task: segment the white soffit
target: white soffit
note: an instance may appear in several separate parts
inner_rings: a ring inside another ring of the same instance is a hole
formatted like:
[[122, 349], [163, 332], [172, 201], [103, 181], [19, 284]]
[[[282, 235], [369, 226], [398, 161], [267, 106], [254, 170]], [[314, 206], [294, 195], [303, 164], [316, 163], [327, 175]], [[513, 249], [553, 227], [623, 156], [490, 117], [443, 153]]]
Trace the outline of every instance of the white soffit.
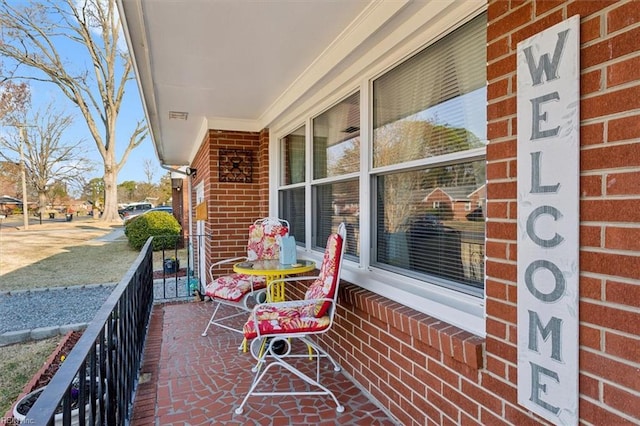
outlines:
[[[207, 128], [259, 131], [303, 95], [320, 78], [342, 61], [364, 40], [376, 31], [399, 10], [405, 6], [408, 1], [328, 0], [301, 1], [281, 0], [259, 2], [247, 0], [225, 1], [201, 0], [118, 0], [127, 39], [133, 55], [138, 79], [158, 156], [163, 164], [188, 165], [202, 140]], [[170, 112], [188, 114], [187, 120], [168, 117]]]

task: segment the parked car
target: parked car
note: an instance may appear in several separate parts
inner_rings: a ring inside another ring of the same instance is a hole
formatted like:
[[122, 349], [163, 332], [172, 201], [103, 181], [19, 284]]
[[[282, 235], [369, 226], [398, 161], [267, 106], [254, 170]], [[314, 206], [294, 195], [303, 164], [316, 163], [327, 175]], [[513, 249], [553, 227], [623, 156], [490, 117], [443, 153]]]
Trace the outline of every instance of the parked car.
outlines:
[[132, 221], [134, 219], [149, 213], [152, 212], [156, 211], [166, 212], [170, 214], [173, 214], [173, 210], [171, 206], [158, 206], [160, 207], [151, 208], [147, 210], [141, 212], [137, 214], [133, 214], [129, 216], [124, 219], [124, 224], [126, 225]]
[[141, 202], [137, 203], [132, 203], [130, 204], [122, 210], [121, 216], [125, 223], [132, 218], [144, 212], [153, 208], [154, 207], [151, 203], [145, 202]]

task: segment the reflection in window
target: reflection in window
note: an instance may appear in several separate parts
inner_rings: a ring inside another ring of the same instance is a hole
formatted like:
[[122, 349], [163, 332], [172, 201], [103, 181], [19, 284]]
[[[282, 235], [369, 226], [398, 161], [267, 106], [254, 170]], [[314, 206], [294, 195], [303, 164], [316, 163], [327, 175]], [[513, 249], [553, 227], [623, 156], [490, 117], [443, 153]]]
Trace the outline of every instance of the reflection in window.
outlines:
[[346, 255], [359, 256], [359, 179], [345, 178], [345, 175], [359, 171], [360, 167], [360, 93], [356, 92], [313, 119], [313, 142], [312, 146], [313, 158], [313, 168], [312, 173], [314, 181], [323, 179], [322, 184], [314, 183], [312, 187], [312, 206], [314, 222], [312, 247], [323, 250], [328, 236], [335, 231], [341, 222], [345, 222], [348, 236], [347, 240]]
[[378, 218], [376, 233], [377, 251], [374, 259], [383, 267], [394, 270], [406, 269], [405, 274], [415, 276], [426, 274], [451, 281], [453, 285], [460, 284], [481, 288], [483, 284], [484, 234], [485, 228], [484, 213], [481, 206], [470, 213], [466, 207], [470, 204], [479, 205], [486, 197], [484, 160], [454, 165], [378, 176], [376, 203]]
[[481, 205], [486, 196], [484, 160], [450, 166], [396, 173], [378, 176], [376, 204], [378, 221], [376, 235], [377, 249], [375, 260], [383, 267], [394, 270], [406, 269], [405, 274], [415, 276], [426, 274], [449, 280], [456, 284], [463, 284], [481, 288], [483, 284], [484, 240], [484, 212], [481, 207], [469, 213], [468, 204]]
[[359, 171], [360, 133], [360, 122], [359, 91], [347, 98], [317, 117], [313, 119], [313, 178], [318, 179], [343, 175], [349, 173]]
[[[478, 160], [478, 148], [486, 147], [486, 15], [481, 15], [396, 67], [373, 82], [373, 149], [372, 158], [374, 169], [384, 167], [389, 168], [374, 175], [375, 195], [372, 260], [381, 268], [480, 296], [484, 278], [484, 206], [486, 173], [484, 159]], [[472, 211], [469, 206], [479, 206]]]
[[485, 48], [486, 32], [486, 16], [483, 15], [437, 42], [374, 81], [373, 86], [374, 107], [373, 116], [373, 159], [374, 167], [380, 167], [483, 147], [487, 143], [486, 132], [486, 62]]
[[289, 134], [280, 140], [280, 146], [282, 170], [282, 175], [280, 181], [281, 186], [305, 182], [305, 126], [302, 126], [295, 131]]
[[303, 125], [291, 133], [280, 139], [281, 170], [280, 183], [284, 188], [280, 189], [278, 194], [279, 200], [279, 217], [288, 221], [290, 225], [290, 235], [294, 236], [298, 244], [304, 245], [305, 241], [305, 191], [304, 187], [305, 177], [305, 126]]
[[347, 246], [345, 251], [347, 255], [359, 256], [359, 228], [358, 219], [360, 206], [358, 193], [359, 189], [359, 183], [358, 179], [314, 186], [314, 234], [313, 248], [324, 249], [328, 237], [332, 232], [336, 232], [339, 224], [343, 221], [347, 228]]
[[306, 239], [305, 234], [306, 230], [305, 223], [305, 187], [296, 187], [298, 188], [284, 189], [279, 191], [279, 217], [287, 220], [290, 225], [289, 235], [294, 236], [297, 244], [304, 245]]

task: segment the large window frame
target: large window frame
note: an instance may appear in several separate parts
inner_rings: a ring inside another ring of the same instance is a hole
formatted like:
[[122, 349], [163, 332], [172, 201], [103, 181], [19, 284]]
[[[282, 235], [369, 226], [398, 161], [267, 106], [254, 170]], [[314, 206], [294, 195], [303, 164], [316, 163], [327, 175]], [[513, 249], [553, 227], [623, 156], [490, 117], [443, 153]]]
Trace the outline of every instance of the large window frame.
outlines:
[[[287, 118], [287, 124], [271, 127], [271, 141], [278, 141], [289, 132], [302, 125], [306, 125], [306, 164], [307, 176], [304, 184], [306, 199], [306, 241], [299, 245], [298, 255], [320, 261], [322, 253], [313, 230], [314, 188], [320, 185], [358, 178], [360, 200], [359, 221], [360, 234], [358, 243], [360, 248], [359, 256], [347, 256], [344, 263], [343, 278], [348, 281], [407, 306], [460, 327], [480, 336], [484, 336], [484, 290], [467, 292], [398, 273], [389, 268], [380, 268], [372, 258], [375, 242], [373, 233], [376, 207], [371, 200], [375, 195], [375, 178], [381, 174], [428, 165], [433, 160], [425, 159], [404, 164], [386, 165], [374, 169], [372, 151], [372, 105], [373, 81], [426, 47], [479, 15], [483, 12], [476, 11], [461, 22], [429, 38], [427, 42], [415, 40], [390, 56], [380, 58], [377, 66], [362, 72], [351, 84], [340, 87], [329, 96], [317, 101], [313, 108], [307, 108], [297, 116], [293, 115]], [[360, 91], [360, 118], [361, 132], [360, 171], [337, 177], [312, 179], [313, 119], [349, 96]], [[462, 152], [449, 154], [447, 158], [437, 161], [484, 161], [486, 157], [486, 146]], [[290, 188], [272, 180], [271, 187], [274, 195]], [[274, 143], [271, 148], [275, 155], [280, 143]], [[271, 207], [278, 212], [280, 207], [276, 201]], [[277, 163], [276, 170], [281, 166]]]

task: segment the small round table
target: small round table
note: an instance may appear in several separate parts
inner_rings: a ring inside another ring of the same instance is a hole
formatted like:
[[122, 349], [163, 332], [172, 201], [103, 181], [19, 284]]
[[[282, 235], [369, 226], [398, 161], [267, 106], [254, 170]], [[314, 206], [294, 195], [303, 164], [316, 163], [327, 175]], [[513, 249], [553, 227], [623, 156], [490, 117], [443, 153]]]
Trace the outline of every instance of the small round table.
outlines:
[[[261, 260], [247, 261], [234, 264], [233, 268], [234, 272], [244, 274], [258, 276], [265, 276], [265, 280], [268, 288], [270, 283], [274, 280], [282, 278], [286, 275], [295, 275], [311, 271], [316, 269], [316, 263], [310, 260], [298, 259], [296, 263], [290, 264], [283, 264], [277, 260]], [[267, 295], [267, 300], [273, 302], [285, 301], [285, 287], [283, 282], [277, 285], [271, 286], [270, 291]]]

